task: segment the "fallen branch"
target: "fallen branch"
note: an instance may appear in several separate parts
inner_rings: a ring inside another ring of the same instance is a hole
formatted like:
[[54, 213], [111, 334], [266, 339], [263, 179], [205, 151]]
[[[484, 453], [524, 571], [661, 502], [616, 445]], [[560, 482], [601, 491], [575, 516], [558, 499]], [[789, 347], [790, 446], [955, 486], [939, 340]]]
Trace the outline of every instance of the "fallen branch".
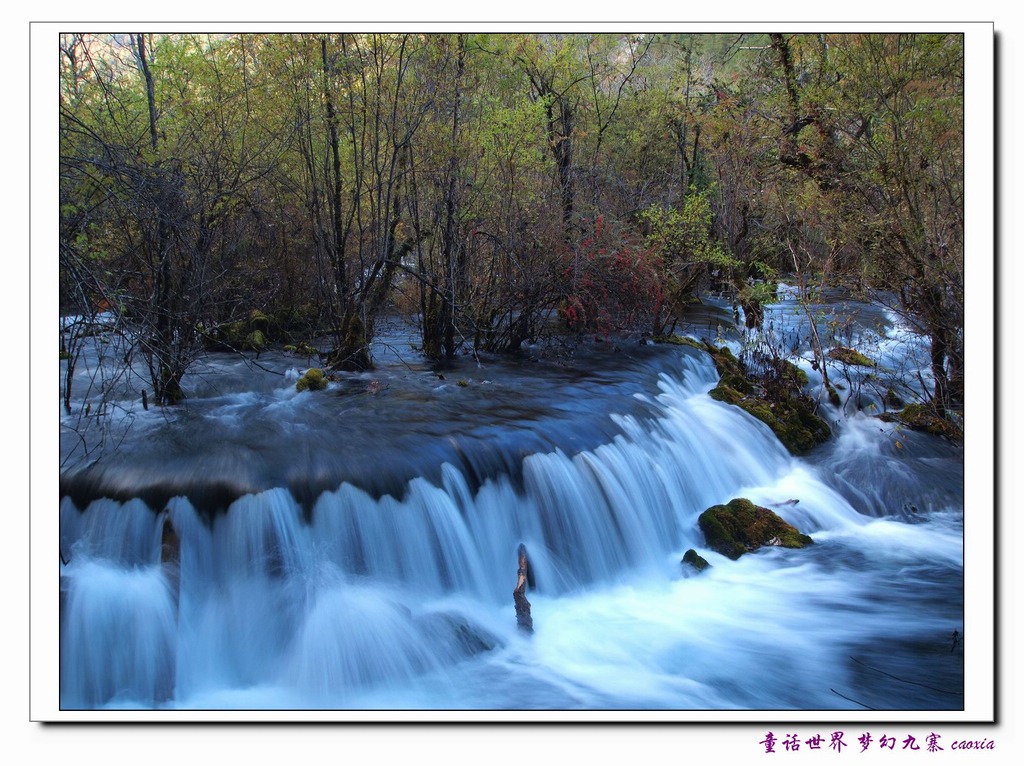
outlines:
[[513, 592], [518, 627], [527, 632], [533, 633], [533, 623], [531, 613], [531, 606], [525, 595], [528, 582], [528, 560], [525, 545], [520, 543], [518, 550], [517, 584]]
[[894, 679], [903, 683], [919, 686], [940, 693], [958, 696], [962, 696], [963, 692], [953, 691], [942, 689], [917, 682], [904, 679], [887, 672], [871, 666], [851, 656], [851, 660], [873, 671]]
[[834, 689], [830, 687], [830, 691], [837, 695], [866, 709], [871, 710], [875, 709], [860, 702], [859, 701], [846, 696], [838, 692]]

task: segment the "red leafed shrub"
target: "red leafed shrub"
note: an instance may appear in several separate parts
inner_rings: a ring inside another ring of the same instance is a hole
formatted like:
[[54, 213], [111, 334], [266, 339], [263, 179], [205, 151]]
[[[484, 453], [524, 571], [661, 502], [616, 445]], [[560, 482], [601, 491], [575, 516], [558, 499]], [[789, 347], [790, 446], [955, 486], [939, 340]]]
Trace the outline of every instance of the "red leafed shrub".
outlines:
[[664, 300], [658, 256], [643, 245], [638, 237], [608, 225], [598, 216], [593, 231], [566, 258], [562, 274], [565, 295], [558, 313], [571, 332], [608, 335], [613, 332], [645, 331], [658, 334], [661, 328]]

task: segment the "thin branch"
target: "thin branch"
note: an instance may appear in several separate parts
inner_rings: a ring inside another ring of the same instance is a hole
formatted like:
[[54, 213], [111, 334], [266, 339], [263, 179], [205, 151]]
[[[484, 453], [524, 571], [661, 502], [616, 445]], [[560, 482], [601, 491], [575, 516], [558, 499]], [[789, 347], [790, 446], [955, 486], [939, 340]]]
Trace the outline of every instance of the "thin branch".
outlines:
[[837, 695], [866, 709], [871, 710], [875, 709], [859, 701], [846, 696], [838, 692], [833, 688], [830, 687], [830, 691]]
[[907, 684], [918, 686], [940, 693], [956, 696], [963, 696], [963, 691], [952, 691], [931, 686], [921, 683], [904, 679], [874, 667], [870, 666], [854, 657], [851, 656], [850, 659], [859, 664], [873, 671]]

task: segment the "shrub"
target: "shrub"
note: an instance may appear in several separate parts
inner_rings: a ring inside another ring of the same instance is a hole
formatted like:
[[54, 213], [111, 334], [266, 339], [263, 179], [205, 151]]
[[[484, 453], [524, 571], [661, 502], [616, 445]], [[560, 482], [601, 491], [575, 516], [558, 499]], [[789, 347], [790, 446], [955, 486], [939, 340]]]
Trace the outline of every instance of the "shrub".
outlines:
[[617, 331], [662, 331], [662, 318], [665, 311], [665, 297], [656, 260], [650, 251], [626, 233], [612, 230], [598, 217], [595, 231], [581, 242], [577, 251], [562, 272], [566, 294], [557, 313], [571, 332], [608, 334]]

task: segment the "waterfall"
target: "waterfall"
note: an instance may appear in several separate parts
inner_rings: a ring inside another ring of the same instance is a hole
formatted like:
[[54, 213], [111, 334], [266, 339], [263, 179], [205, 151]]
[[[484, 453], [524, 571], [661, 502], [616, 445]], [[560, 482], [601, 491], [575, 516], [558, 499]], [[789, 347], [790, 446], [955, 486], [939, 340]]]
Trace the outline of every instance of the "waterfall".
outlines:
[[[142, 500], [94, 499], [80, 508], [67, 496], [61, 504], [61, 706], [65, 708], [290, 709], [713, 709], [849, 707], [830, 687], [862, 687], [848, 658], [962, 628], [962, 497], [921, 485], [867, 428], [850, 427], [841, 438], [861, 441], [846, 463], [841, 449], [826, 450], [816, 459], [794, 459], [760, 421], [707, 395], [717, 377], [706, 356], [687, 350], [676, 357], [679, 368], [659, 374], [656, 391], [632, 394], [635, 405], [605, 414], [608, 437], [585, 449], [537, 448], [537, 439], [503, 438], [490, 447], [508, 471], [448, 460], [382, 495], [345, 480], [306, 504], [284, 485], [241, 494], [220, 514], [205, 514], [182, 494], [152, 509]], [[733, 562], [706, 549], [696, 519], [705, 508], [742, 496], [769, 507], [817, 541], [806, 550], [764, 549]], [[957, 667], [944, 668], [953, 695], [869, 685], [873, 702], [898, 707], [959, 707]], [[533, 576], [534, 636], [517, 631], [512, 603], [517, 545], [526, 544]], [[679, 564], [683, 552], [696, 548], [713, 566], [697, 577]], [[167, 523], [180, 543], [171, 561], [160, 545]], [[921, 460], [941, 470], [942, 457], [922, 438]], [[902, 509], [915, 496], [920, 516], [909, 523]], [[880, 475], [884, 484], [857, 487]], [[944, 609], [933, 607], [946, 588]]]

